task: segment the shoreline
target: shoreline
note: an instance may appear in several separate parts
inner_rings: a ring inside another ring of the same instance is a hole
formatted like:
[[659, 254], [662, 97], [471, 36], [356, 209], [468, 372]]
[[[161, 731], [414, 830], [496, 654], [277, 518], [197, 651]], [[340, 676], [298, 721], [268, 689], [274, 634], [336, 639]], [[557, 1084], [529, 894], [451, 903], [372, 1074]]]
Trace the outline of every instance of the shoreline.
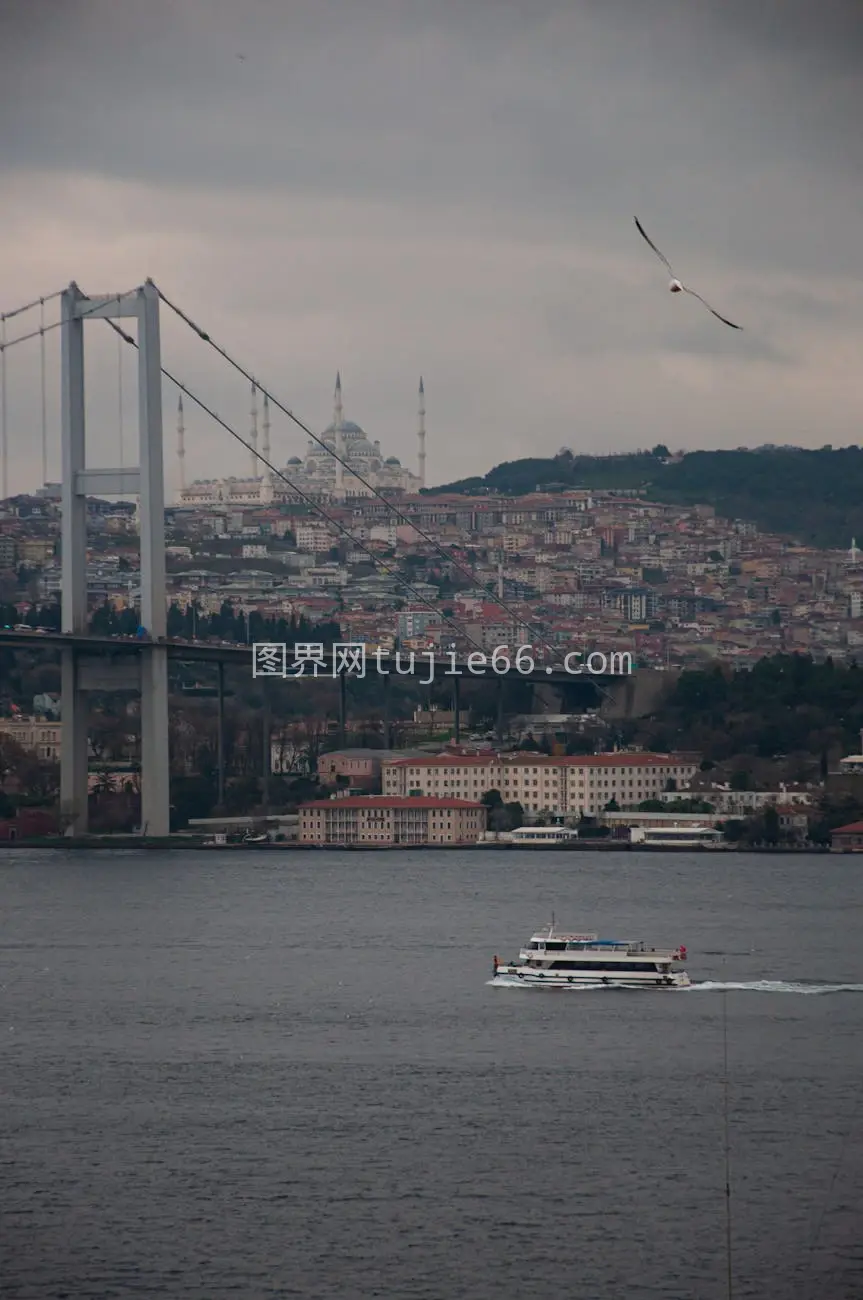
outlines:
[[746, 846], [731, 843], [715, 845], [648, 845], [626, 841], [591, 840], [571, 841], [561, 844], [514, 844], [510, 842], [485, 841], [464, 843], [443, 843], [401, 844], [383, 843], [317, 844], [286, 842], [215, 844], [185, 836], [151, 839], [135, 836], [87, 837], [60, 837], [0, 841], [0, 851], [52, 849], [70, 852], [92, 850], [192, 851], [251, 852], [322, 852], [399, 853], [421, 851], [517, 851], [533, 853], [598, 851], [602, 852], [667, 853], [703, 853], [714, 854], [742, 852], [795, 855], [830, 853], [829, 846], [768, 845]]

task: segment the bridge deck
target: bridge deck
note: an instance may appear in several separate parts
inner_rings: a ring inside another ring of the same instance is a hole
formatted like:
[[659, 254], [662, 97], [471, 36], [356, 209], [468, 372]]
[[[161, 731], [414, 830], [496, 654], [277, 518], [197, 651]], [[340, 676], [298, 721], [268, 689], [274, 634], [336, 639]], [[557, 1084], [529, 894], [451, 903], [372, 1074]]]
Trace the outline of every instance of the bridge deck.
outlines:
[[[621, 671], [593, 671], [571, 655], [568, 666], [536, 663], [531, 672], [514, 667], [514, 651], [508, 672], [492, 666], [490, 653], [483, 666], [473, 654], [467, 659], [457, 659], [448, 654], [431, 657], [428, 652], [416, 653], [411, 661], [410, 652], [402, 652], [397, 665], [396, 656], [366, 654], [364, 672], [344, 668], [334, 671], [332, 650], [325, 650], [316, 669], [309, 663], [304, 664], [302, 675], [293, 670], [293, 647], [288, 644], [286, 655], [287, 680], [302, 676], [306, 681], [315, 674], [320, 680], [343, 675], [356, 678], [378, 675], [411, 676], [432, 680], [458, 677], [481, 680], [498, 677], [557, 684], [568, 682], [591, 682], [599, 686], [631, 676], [625, 655], [599, 656], [613, 667], [619, 665]], [[111, 657], [137, 654], [156, 644], [164, 644], [170, 660], [187, 662], [246, 663], [251, 674], [254, 666], [252, 645], [167, 639], [161, 642], [122, 636], [107, 637], [62, 633], [26, 633], [0, 629], [0, 645], [15, 649], [61, 648], [69, 645], [86, 654]], [[279, 661], [275, 673], [256, 672], [257, 677], [271, 676], [282, 680], [282, 665]]]

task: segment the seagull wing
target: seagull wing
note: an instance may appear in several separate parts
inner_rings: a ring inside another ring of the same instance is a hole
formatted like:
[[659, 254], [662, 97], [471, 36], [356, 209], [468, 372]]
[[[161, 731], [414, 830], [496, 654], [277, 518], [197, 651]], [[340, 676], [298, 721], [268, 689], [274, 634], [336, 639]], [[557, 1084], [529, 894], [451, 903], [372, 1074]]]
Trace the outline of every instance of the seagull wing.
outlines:
[[714, 309], [696, 292], [683, 284], [683, 290], [697, 299], [721, 322], [734, 329], [741, 330], [741, 326], [735, 324], [721, 315]]
[[659, 250], [649, 237], [637, 217], [634, 218], [637, 229], [647, 243], [665, 265], [674, 279], [675, 273], [670, 263], [663, 253]]

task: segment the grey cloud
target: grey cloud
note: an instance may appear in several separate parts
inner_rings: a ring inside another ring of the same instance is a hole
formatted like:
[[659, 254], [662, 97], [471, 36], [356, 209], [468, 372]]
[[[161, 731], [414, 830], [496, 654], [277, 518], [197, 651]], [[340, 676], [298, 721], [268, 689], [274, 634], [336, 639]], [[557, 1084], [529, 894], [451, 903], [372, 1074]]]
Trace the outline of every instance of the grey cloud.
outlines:
[[[598, 449], [677, 437], [689, 446], [808, 438], [817, 412], [817, 442], [855, 437], [853, 352], [863, 344], [858, 248], [863, 169], [860, 84], [861, 24], [856, 6], [839, 0], [729, 0], [709, 6], [684, 1], [444, 0], [247, 0], [149, 0], [142, 5], [44, 0], [0, 8], [0, 283], [4, 301], [43, 290], [42, 267], [97, 288], [125, 287], [151, 273], [250, 359], [279, 375], [296, 407], [325, 422], [335, 366], [353, 373], [352, 413], [404, 457], [412, 456], [413, 376], [428, 372], [430, 470], [440, 479], [486, 468], [499, 458], [570, 442]], [[633, 229], [636, 212], [690, 283], [745, 329], [735, 336], [693, 303], [670, 298], [662, 271]], [[198, 360], [183, 335], [168, 335], [178, 363], [245, 419], [246, 397]], [[188, 433], [189, 466], [215, 445], [201, 427]], [[95, 375], [92, 386], [110, 423], [112, 378]]]

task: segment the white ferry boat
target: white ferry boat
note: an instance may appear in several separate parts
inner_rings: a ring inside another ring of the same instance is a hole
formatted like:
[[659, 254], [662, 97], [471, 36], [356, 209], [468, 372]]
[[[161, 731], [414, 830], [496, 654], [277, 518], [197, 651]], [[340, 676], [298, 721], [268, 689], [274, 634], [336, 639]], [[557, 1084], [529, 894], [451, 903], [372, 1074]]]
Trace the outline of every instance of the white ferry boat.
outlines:
[[681, 988], [691, 984], [688, 975], [680, 966], [686, 959], [686, 946], [670, 950], [649, 949], [643, 942], [599, 938], [597, 934], [575, 934], [558, 932], [553, 923], [546, 929], [533, 935], [516, 960], [506, 964], [494, 956], [494, 983], [499, 985], [534, 986], [549, 988], [564, 988], [582, 985], [636, 988]]
[[560, 826], [531, 826], [516, 829], [509, 833], [508, 840], [515, 845], [556, 845], [570, 842], [579, 838], [577, 830]]
[[711, 848], [720, 849], [726, 847], [722, 832], [715, 828], [699, 825], [691, 826], [673, 826], [633, 828], [630, 835], [632, 845], [657, 846], [684, 848]]

